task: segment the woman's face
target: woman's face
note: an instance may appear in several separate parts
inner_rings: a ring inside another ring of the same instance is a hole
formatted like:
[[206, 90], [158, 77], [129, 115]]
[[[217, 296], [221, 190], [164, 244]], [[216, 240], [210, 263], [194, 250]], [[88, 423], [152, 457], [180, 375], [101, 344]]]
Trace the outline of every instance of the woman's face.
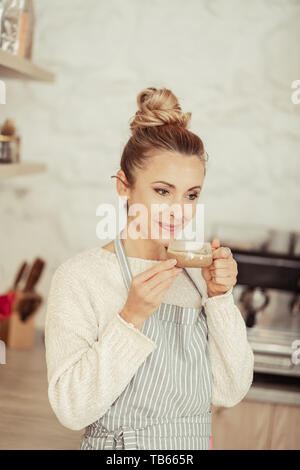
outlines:
[[[168, 245], [168, 240], [173, 239], [187, 224], [195, 216], [197, 203], [204, 180], [204, 164], [197, 155], [189, 156], [166, 151], [157, 151], [148, 159], [146, 168], [136, 170], [136, 186], [128, 192], [129, 209], [134, 204], [142, 204], [145, 212], [138, 211], [134, 214], [128, 213], [128, 226], [134, 220], [134, 224], [141, 220], [143, 224], [135, 225], [136, 231], [142, 234], [144, 238], [156, 239], [159, 244]], [[176, 212], [175, 207], [179, 208]], [[173, 223], [174, 227], [170, 227]]]

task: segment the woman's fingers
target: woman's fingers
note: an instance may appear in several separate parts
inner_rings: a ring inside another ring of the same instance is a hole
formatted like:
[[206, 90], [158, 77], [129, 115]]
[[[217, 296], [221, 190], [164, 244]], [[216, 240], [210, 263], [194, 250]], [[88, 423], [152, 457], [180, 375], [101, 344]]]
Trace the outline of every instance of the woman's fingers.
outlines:
[[164, 297], [165, 293], [166, 293], [170, 286], [180, 273], [181, 271], [178, 270], [178, 272], [167, 279], [158, 284], [152, 291], [154, 297], [156, 298], [161, 296]]
[[212, 277], [216, 276], [220, 277], [224, 277], [224, 278], [233, 276], [233, 271], [229, 271], [228, 269], [224, 269], [218, 268], [216, 269], [211, 269], [210, 272]]
[[166, 270], [168, 270], [174, 266], [176, 265], [177, 260], [174, 261], [169, 259], [156, 264], [150, 268], [138, 274], [138, 275], [134, 277], [140, 282], [146, 281], [146, 280], [151, 278], [155, 275]]
[[153, 277], [145, 282], [145, 287], [146, 285], [147, 289], [152, 290], [154, 289], [166, 280], [171, 279], [179, 273], [182, 272], [182, 267], [181, 269], [174, 267], [172, 268], [164, 271], [157, 274]]
[[225, 268], [230, 266], [234, 266], [234, 260], [233, 258], [231, 259], [215, 259], [210, 267], [213, 269], [216, 268]]

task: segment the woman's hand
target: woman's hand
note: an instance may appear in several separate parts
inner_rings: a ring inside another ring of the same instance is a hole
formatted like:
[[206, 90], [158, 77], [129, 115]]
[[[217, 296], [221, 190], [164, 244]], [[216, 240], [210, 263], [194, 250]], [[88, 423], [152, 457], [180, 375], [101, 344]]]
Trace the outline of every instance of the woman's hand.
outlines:
[[211, 297], [223, 294], [236, 284], [238, 271], [237, 268], [237, 264], [232, 255], [230, 248], [220, 246], [220, 240], [215, 237], [211, 244], [212, 248], [213, 262], [209, 267], [202, 268], [202, 275], [206, 282], [207, 286], [207, 291], [208, 297]]
[[182, 269], [175, 266], [176, 262], [169, 259], [161, 262], [144, 271], [133, 277], [127, 300], [120, 314], [120, 316], [128, 322], [132, 322], [137, 328], [141, 329], [145, 321], [156, 311], [163, 299], [167, 291]]

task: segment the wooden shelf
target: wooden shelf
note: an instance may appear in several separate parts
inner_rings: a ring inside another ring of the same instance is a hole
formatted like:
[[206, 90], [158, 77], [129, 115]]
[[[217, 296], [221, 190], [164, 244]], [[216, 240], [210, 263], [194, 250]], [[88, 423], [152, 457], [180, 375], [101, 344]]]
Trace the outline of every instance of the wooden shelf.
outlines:
[[51, 82], [55, 82], [55, 75], [51, 72], [36, 65], [30, 61], [7, 52], [0, 49], [0, 79], [5, 78], [24, 78], [41, 81]]
[[15, 177], [19, 176], [23, 176], [30, 175], [43, 172], [47, 169], [46, 165], [41, 163], [33, 163], [27, 162], [29, 163], [6, 163], [0, 164], [0, 180], [3, 179]]

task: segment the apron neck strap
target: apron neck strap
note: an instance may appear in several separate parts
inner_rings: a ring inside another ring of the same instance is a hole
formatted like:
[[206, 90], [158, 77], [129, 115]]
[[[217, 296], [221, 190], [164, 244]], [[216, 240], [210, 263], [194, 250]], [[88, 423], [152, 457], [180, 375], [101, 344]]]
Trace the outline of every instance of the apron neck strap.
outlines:
[[132, 278], [132, 274], [128, 261], [123, 243], [121, 239], [121, 235], [122, 231], [117, 233], [116, 237], [114, 240], [114, 245], [116, 254], [119, 264], [124, 281], [128, 291], [129, 291], [131, 283]]

